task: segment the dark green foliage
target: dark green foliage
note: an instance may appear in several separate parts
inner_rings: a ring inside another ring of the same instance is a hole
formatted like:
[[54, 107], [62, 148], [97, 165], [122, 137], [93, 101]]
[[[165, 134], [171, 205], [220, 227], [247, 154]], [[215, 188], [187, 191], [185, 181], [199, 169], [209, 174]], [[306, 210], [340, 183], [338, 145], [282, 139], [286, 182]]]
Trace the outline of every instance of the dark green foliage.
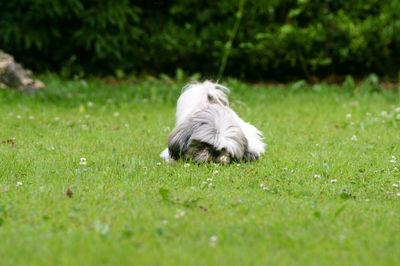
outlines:
[[[15, 55], [18, 60], [37, 70], [61, 70], [64, 75], [87, 73], [114, 74], [121, 75], [125, 72], [175, 73], [176, 68], [182, 68], [189, 72], [201, 72], [210, 77], [216, 77], [228, 41], [235, 23], [239, 1], [205, 1], [193, 0], [160, 1], [98, 0], [94, 1], [72, 0], [21, 0], [21, 1], [0, 1], [0, 48]], [[225, 74], [251, 79], [281, 79], [305, 77], [312, 80], [314, 75], [345, 74], [363, 75], [372, 72], [382, 75], [397, 75], [400, 64], [400, 0], [281, 0], [248, 0], [245, 4], [243, 15], [228, 58]]]

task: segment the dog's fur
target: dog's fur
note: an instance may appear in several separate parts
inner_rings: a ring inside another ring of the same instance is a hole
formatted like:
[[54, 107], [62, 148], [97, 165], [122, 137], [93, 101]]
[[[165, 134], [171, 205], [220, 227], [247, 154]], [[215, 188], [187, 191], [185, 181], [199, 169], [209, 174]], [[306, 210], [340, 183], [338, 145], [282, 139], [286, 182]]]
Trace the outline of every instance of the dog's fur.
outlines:
[[160, 156], [168, 162], [180, 159], [189, 160], [199, 163], [211, 162], [222, 163], [227, 163], [240, 160], [249, 161], [258, 159], [260, 154], [264, 152], [265, 145], [262, 141], [262, 133], [252, 125], [243, 121], [233, 110], [229, 108], [229, 102], [226, 94], [229, 93], [229, 89], [221, 85], [207, 81], [201, 83], [193, 83], [186, 86], [183, 90], [182, 94], [178, 100], [176, 115], [176, 125], [169, 136], [168, 143], [168, 148], [162, 152]]

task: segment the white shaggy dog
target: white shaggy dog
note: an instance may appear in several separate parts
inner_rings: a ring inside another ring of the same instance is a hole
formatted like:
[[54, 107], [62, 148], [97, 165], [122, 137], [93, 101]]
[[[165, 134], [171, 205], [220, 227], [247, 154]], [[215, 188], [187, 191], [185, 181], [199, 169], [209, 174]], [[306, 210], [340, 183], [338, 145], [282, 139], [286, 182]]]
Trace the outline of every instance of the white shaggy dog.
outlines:
[[262, 141], [262, 135], [260, 131], [252, 125], [243, 121], [233, 110], [229, 108], [229, 102], [226, 93], [229, 93], [229, 89], [221, 85], [208, 81], [201, 83], [195, 83], [187, 85], [183, 90], [182, 94], [178, 100], [176, 115], [176, 125], [169, 136], [168, 143], [168, 148], [163, 151], [160, 156], [168, 162], [180, 159], [189, 160], [199, 163], [211, 162], [222, 163], [226, 163], [243, 160], [247, 161], [259, 159], [260, 154], [264, 152], [265, 145]]

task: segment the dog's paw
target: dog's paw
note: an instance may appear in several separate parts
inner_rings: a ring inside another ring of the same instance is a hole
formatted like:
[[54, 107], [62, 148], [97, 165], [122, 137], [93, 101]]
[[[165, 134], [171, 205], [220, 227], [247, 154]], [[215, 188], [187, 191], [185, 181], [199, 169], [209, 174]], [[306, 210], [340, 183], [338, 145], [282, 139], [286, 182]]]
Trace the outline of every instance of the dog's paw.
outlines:
[[244, 157], [244, 161], [253, 161], [258, 160], [259, 156], [259, 154], [255, 152], [250, 151], [246, 151], [244, 154], [243, 159]]

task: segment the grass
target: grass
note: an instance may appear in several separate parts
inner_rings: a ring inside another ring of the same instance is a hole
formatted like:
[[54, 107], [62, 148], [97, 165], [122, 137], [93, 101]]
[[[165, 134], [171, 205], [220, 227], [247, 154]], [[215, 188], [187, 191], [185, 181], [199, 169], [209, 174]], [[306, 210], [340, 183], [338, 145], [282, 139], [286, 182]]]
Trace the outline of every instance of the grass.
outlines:
[[[396, 119], [400, 99], [398, 91], [368, 91], [324, 85], [309, 87], [297, 83], [285, 87], [245, 84], [230, 79], [232, 107], [245, 119], [256, 125], [264, 133], [267, 151], [258, 162], [228, 166], [183, 164], [167, 165], [159, 159], [159, 154], [166, 146], [165, 141], [174, 124], [175, 103], [183, 83], [174, 81], [145, 79], [139, 82], [119, 82], [95, 79], [88, 81], [79, 80], [63, 81], [54, 76], [44, 76], [48, 91], [32, 95], [24, 95], [14, 92], [0, 91], [0, 140], [15, 138], [15, 147], [9, 143], [0, 144], [0, 265], [159, 265], [268, 265], [272, 264], [287, 265], [399, 265], [400, 233], [400, 189], [392, 185], [400, 183], [400, 146], [400, 119]], [[82, 157], [86, 158], [88, 165], [79, 165]]]

